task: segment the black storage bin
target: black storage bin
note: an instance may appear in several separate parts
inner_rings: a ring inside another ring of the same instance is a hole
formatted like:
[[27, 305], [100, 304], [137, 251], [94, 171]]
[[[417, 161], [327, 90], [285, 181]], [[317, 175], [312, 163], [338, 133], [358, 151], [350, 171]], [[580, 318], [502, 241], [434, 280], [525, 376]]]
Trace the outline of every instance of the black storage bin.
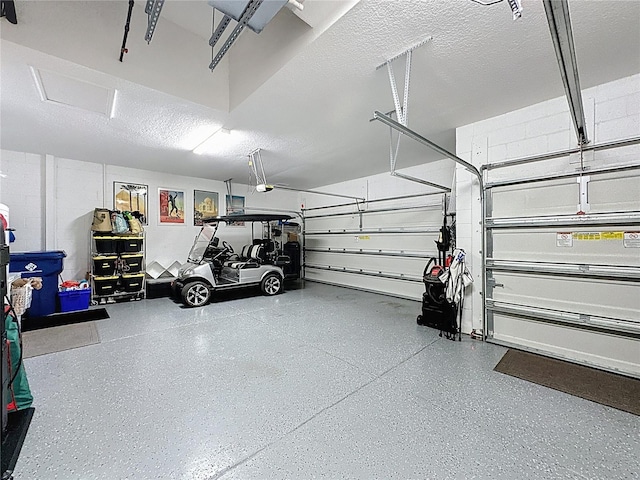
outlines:
[[127, 252], [136, 253], [142, 251], [142, 238], [130, 237], [124, 237], [119, 239], [118, 251], [122, 253], [123, 252]]
[[117, 288], [118, 278], [117, 276], [105, 276], [103, 277], [94, 277], [94, 294], [101, 296], [111, 295], [115, 293]]
[[126, 292], [130, 293], [135, 292], [142, 290], [143, 284], [144, 274], [137, 275], [122, 275], [121, 280], [122, 289]]
[[445, 285], [435, 276], [425, 275], [423, 279], [426, 291], [423, 295], [422, 302], [422, 314], [417, 317], [417, 324], [431, 327], [447, 333], [454, 334], [458, 332], [457, 321], [457, 308], [455, 304], [451, 303], [446, 300]]
[[298, 278], [300, 277], [301, 248], [299, 242], [286, 242], [283, 247], [283, 253], [290, 258], [290, 263], [283, 268], [286, 278]]
[[422, 310], [422, 314], [418, 316], [417, 321], [418, 325], [428, 326], [451, 334], [456, 334], [458, 330], [456, 320], [457, 309], [455, 304], [447, 302], [443, 304], [435, 306], [423, 301]]
[[143, 264], [143, 256], [140, 254], [122, 254], [121, 258], [123, 262], [122, 271], [128, 274], [132, 274], [141, 272]]
[[118, 252], [118, 237], [110, 236], [94, 236], [96, 252], [102, 254], [113, 254]]
[[164, 279], [160, 279], [148, 280], [145, 282], [146, 298], [151, 299], [167, 297], [172, 297], [172, 279]]
[[117, 256], [98, 256], [93, 258], [94, 266], [94, 274], [98, 276], [113, 276], [115, 272], [116, 266]]

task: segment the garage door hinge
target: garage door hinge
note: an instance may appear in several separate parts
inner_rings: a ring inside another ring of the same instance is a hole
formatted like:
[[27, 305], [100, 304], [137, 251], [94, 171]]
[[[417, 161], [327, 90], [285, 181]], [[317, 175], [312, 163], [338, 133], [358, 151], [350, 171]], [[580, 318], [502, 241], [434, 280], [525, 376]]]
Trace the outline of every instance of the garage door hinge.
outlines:
[[580, 322], [585, 323], [589, 323], [590, 321], [590, 315], [582, 314], [580, 314], [579, 317]]
[[579, 265], [578, 268], [580, 272], [588, 272], [590, 268], [590, 266], [588, 265]]

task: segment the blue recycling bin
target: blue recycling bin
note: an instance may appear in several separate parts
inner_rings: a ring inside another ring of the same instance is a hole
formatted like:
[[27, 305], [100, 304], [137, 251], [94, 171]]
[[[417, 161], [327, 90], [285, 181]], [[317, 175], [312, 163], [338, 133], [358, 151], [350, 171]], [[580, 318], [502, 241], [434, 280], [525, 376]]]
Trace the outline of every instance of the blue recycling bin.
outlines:
[[63, 260], [66, 255], [65, 251], [38, 251], [30, 252], [10, 253], [10, 258], [9, 271], [15, 273], [20, 273], [22, 278], [38, 277], [42, 277], [42, 289], [32, 291], [32, 301], [28, 313], [30, 317], [38, 317], [52, 314], [56, 312], [58, 285], [58, 278], [63, 269]]

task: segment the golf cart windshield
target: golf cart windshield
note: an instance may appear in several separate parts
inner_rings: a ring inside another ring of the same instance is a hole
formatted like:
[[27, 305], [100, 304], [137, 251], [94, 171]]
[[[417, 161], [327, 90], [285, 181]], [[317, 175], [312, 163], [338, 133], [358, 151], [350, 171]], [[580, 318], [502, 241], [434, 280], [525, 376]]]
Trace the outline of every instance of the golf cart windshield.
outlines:
[[210, 243], [214, 238], [218, 226], [204, 225], [194, 243], [189, 253], [188, 262], [195, 263], [201, 262]]

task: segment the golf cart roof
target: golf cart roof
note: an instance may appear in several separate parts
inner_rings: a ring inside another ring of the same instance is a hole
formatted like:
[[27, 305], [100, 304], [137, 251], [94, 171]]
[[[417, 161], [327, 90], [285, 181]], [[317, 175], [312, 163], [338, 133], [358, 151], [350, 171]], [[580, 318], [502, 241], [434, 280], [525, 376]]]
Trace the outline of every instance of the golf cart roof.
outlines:
[[279, 221], [290, 220], [294, 218], [290, 215], [284, 214], [237, 214], [233, 215], [204, 218], [202, 223], [231, 222], [262, 222]]

